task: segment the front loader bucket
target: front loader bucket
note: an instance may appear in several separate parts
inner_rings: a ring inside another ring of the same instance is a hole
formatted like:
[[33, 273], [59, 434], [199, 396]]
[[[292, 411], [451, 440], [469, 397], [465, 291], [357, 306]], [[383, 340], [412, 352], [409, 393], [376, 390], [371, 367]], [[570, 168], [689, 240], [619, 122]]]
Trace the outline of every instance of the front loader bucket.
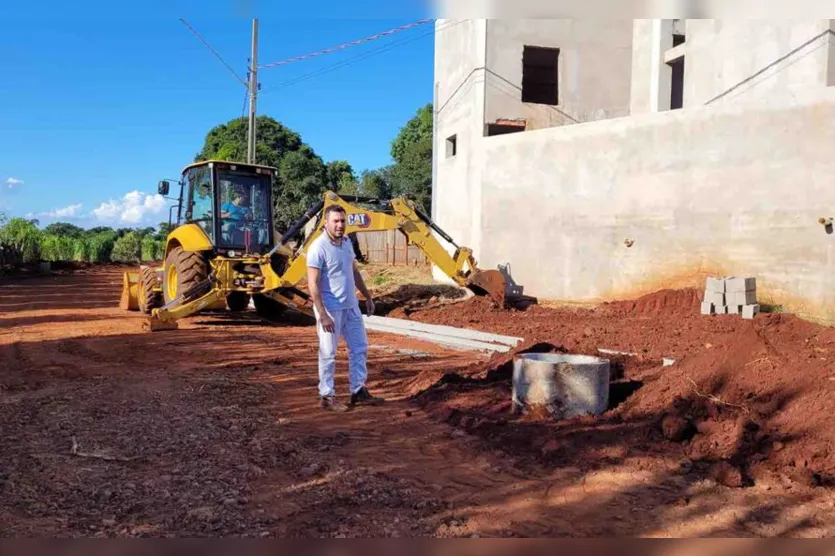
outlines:
[[505, 277], [499, 270], [481, 270], [473, 273], [469, 278], [466, 286], [477, 295], [485, 295], [490, 297], [497, 307], [504, 309], [507, 284]]
[[179, 324], [175, 321], [168, 321], [162, 320], [156, 317], [148, 317], [142, 321], [142, 330], [152, 332], [168, 330], [176, 330]]
[[131, 311], [138, 311], [138, 287], [139, 274], [134, 272], [125, 272], [123, 275], [123, 286], [121, 294], [119, 306], [122, 310]]

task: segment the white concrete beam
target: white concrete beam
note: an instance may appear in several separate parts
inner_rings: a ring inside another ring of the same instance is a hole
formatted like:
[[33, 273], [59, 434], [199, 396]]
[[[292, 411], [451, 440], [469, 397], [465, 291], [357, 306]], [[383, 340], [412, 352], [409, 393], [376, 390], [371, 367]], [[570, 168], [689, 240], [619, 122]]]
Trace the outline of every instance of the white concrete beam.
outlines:
[[683, 43], [666, 51], [664, 55], [664, 59], [665, 63], [669, 64], [678, 60], [685, 56], [687, 44]]
[[650, 112], [657, 112], [669, 110], [671, 105], [671, 92], [672, 70], [664, 61], [665, 53], [672, 48], [672, 19], [654, 19], [652, 25], [650, 96]]
[[371, 330], [408, 336], [457, 349], [480, 351], [501, 352], [507, 352], [522, 341], [522, 338], [497, 335], [478, 331], [453, 327], [420, 323], [398, 319], [374, 316], [364, 316], [366, 328]]
[[523, 338], [495, 334], [469, 329], [440, 325], [436, 325], [400, 319], [377, 316], [370, 316], [364, 315], [364, 319], [367, 323], [374, 323], [400, 329], [417, 330], [457, 338], [474, 340], [492, 343], [498, 343], [512, 346], [516, 346], [524, 340]]

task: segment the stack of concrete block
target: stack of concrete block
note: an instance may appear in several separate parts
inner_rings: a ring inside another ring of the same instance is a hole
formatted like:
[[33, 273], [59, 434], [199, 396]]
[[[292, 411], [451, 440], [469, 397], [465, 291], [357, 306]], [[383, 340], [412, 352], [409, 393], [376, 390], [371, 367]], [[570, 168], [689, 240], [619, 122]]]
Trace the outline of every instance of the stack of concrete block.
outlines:
[[701, 306], [701, 314], [705, 315], [718, 314], [740, 314], [743, 318], [752, 319], [760, 310], [756, 294], [756, 279], [752, 277], [707, 277], [703, 302]]

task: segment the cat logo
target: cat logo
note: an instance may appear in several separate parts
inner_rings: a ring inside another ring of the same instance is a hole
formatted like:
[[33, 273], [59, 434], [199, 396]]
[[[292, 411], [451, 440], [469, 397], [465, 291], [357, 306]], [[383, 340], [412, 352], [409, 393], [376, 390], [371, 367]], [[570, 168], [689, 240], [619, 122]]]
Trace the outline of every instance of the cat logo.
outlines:
[[368, 215], [364, 213], [355, 213], [347, 215], [347, 226], [355, 226], [361, 228], [367, 228], [370, 224], [370, 219]]

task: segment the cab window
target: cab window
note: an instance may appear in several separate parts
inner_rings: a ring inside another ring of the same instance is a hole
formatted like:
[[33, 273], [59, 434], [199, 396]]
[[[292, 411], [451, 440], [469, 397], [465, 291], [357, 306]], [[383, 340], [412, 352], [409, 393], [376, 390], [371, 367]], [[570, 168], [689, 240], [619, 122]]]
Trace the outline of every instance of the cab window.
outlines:
[[213, 217], [213, 202], [210, 170], [206, 165], [190, 169], [189, 175], [192, 191], [192, 216], [191, 221], [197, 224], [208, 236], [214, 242]]
[[223, 243], [229, 246], [264, 246], [270, 243], [270, 220], [271, 209], [269, 199], [270, 182], [268, 176], [234, 174], [221, 171], [218, 176], [221, 231]]

